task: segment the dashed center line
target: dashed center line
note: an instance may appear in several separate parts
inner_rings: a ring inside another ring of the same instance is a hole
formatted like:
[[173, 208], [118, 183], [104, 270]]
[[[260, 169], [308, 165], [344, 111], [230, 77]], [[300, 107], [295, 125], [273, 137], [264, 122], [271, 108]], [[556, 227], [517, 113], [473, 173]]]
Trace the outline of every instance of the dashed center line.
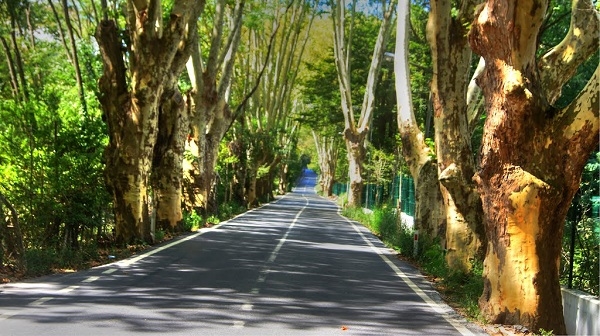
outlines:
[[97, 276], [92, 276], [80, 282], [85, 283], [90, 283], [95, 281], [99, 279], [101, 277]]
[[39, 299], [30, 303], [29, 305], [32, 306], [38, 306], [44, 304], [44, 303], [49, 301], [53, 299], [53, 297], [43, 297]]
[[116, 268], [112, 268], [107, 270], [106, 269], [103, 273], [102, 271], [102, 274], [110, 274], [118, 270]]
[[243, 328], [245, 324], [245, 323], [246, 322], [242, 321], [237, 320], [239, 321], [234, 321], [233, 326], [235, 328]]
[[67, 293], [76, 289], [80, 287], [78, 286], [71, 286], [64, 288], [58, 291], [60, 293]]

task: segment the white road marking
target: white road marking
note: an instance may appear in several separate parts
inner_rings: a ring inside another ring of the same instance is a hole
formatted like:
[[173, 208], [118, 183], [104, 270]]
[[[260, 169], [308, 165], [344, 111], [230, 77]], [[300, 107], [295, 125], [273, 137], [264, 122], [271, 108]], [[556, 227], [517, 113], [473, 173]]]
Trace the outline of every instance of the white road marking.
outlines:
[[354, 223], [346, 217], [342, 216], [354, 229], [374, 252], [376, 252], [387, 265], [422, 299], [435, 311], [441, 315], [449, 323], [458, 331], [463, 335], [473, 335], [473, 333], [462, 325], [457, 321], [446, 313], [441, 306], [432, 299], [424, 292], [403, 272], [378, 248], [368, 239]]
[[[257, 284], [261, 284], [265, 282], [271, 264], [275, 261], [277, 257], [279, 252], [286, 241], [291, 231], [297, 222], [299, 217], [308, 206], [310, 201], [305, 196], [301, 196], [305, 199], [306, 203], [302, 208], [296, 215], [284, 235], [279, 241], [277, 245], [271, 253], [266, 263], [260, 272], [257, 280]], [[251, 293], [254, 294], [258, 294], [261, 290], [257, 287], [252, 288]]]
[[85, 283], [90, 283], [95, 281], [99, 279], [101, 277], [97, 276], [92, 276], [80, 282]]
[[44, 303], [49, 301], [53, 299], [53, 297], [43, 297], [39, 299], [30, 303], [29, 306], [38, 306], [44, 304]]
[[245, 322], [243, 321], [238, 320], [233, 322], [233, 327], [236, 328], [243, 328], [245, 324]]
[[253, 308], [253, 304], [249, 303], [246, 303], [242, 305], [241, 310], [246, 311], [251, 311]]
[[58, 291], [58, 293], [67, 293], [72, 291], [80, 287], [78, 286], [70, 286], [65, 288], [64, 288]]
[[103, 272], [101, 273], [103, 274], [110, 274], [118, 270], [116, 268], [112, 268], [107, 270]]
[[20, 313], [19, 309], [14, 311], [11, 311], [0, 314], [0, 321], [3, 320], [7, 319]]

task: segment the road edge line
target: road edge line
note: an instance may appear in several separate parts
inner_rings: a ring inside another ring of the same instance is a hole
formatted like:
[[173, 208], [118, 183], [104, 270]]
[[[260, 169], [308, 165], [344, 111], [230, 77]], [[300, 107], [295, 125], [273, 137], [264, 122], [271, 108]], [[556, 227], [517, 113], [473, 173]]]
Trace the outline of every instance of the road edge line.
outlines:
[[427, 304], [444, 318], [454, 328], [463, 335], [474, 335], [474, 333], [464, 326], [460, 325], [458, 321], [447, 313], [445, 311], [439, 303], [437, 303], [430, 297], [417, 285], [390, 259], [364, 235], [353, 221], [344, 216], [338, 210], [338, 214], [348, 222], [367, 244], [395, 273], [403, 281]]

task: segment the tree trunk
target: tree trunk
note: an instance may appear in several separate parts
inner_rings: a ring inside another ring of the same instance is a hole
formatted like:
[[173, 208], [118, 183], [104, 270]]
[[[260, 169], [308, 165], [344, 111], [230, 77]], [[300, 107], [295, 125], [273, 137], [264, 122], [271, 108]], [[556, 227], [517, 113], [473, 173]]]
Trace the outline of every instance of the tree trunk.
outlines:
[[[17, 267], [21, 270], [25, 270], [27, 265], [26, 264], [23, 241], [23, 238], [21, 230], [17, 211], [14, 207], [2, 193], [0, 193], [0, 205], [3, 204], [8, 208], [11, 214], [8, 221], [6, 227], [3, 222], [0, 231], [0, 249], [2, 249], [0, 256], [0, 263], [4, 261], [4, 254], [13, 257]], [[4, 251], [2, 244], [5, 240], [7, 247]], [[0, 215], [5, 216], [4, 212], [0, 212]], [[1, 206], [0, 210], [2, 210]]]
[[466, 97], [471, 63], [471, 52], [467, 37], [467, 26], [472, 20], [475, 1], [463, 0], [461, 9], [454, 18], [451, 13], [452, 6], [450, 2], [432, 1], [427, 30], [428, 38], [432, 53], [433, 73], [431, 88], [434, 116], [435, 143], [438, 165], [438, 175], [441, 193], [444, 201], [446, 221], [446, 262], [452, 271], [469, 273], [473, 261], [482, 255], [480, 251], [482, 245], [479, 238], [484, 236], [483, 227], [481, 223], [482, 210], [480, 198], [476, 191], [472, 178], [474, 174], [474, 163], [471, 146], [471, 137], [468, 126]]
[[[523, 324], [536, 332], [541, 328], [560, 334], [566, 333], [563, 315], [559, 277], [561, 241], [566, 214], [575, 193], [578, 188], [582, 170], [591, 151], [598, 147], [599, 118], [599, 67], [578, 97], [566, 107], [560, 110], [549, 105], [546, 90], [555, 91], [555, 87], [544, 87], [540, 78], [549, 78], [539, 73], [536, 57], [538, 34], [546, 13], [548, 2], [535, 0], [515, 3], [509, 0], [488, 1], [475, 20], [470, 35], [470, 43], [474, 51], [485, 58], [486, 67], [479, 81], [484, 93], [488, 115], [482, 140], [481, 167], [475, 178], [483, 202], [484, 216], [488, 245], [484, 266], [484, 292], [480, 299], [480, 306], [484, 314], [492, 323]], [[598, 24], [598, 14], [589, 1], [581, 1], [589, 4], [588, 10], [573, 10], [572, 22], [580, 15], [588, 16], [586, 25]], [[579, 29], [575, 33], [580, 43], [597, 37], [595, 28], [588, 31]], [[569, 62], [580, 49], [573, 48], [563, 62]], [[546, 71], [560, 71], [561, 65], [557, 66]], [[567, 80], [560, 80], [560, 87]]]
[[[376, 83], [378, 79], [385, 50], [390, 33], [397, 0], [392, 0], [388, 3], [383, 2], [383, 16], [373, 53], [367, 79], [359, 120], [355, 122], [354, 114], [355, 112], [352, 105], [350, 73], [351, 37], [352, 28], [350, 28], [350, 36], [347, 40], [345, 33], [345, 2], [338, 0], [330, 1], [334, 13], [332, 18], [334, 33], [334, 53], [340, 91], [342, 110], [345, 128], [343, 133], [346, 144], [349, 169], [350, 190], [348, 190], [348, 205], [357, 207], [361, 206], [361, 200], [363, 185], [362, 175], [363, 171], [363, 163], [365, 155], [365, 139], [370, 127], [374, 105]], [[351, 15], [354, 15], [354, 3], [352, 11]]]
[[183, 218], [182, 211], [183, 158], [189, 123], [188, 112], [183, 98], [176, 85], [174, 80], [171, 88], [163, 94], [160, 110], [158, 137], [154, 151], [153, 172], [153, 189], [156, 202], [156, 221], [157, 227], [165, 231], [174, 232], [181, 230], [181, 222]]
[[313, 138], [317, 151], [319, 166], [321, 173], [319, 178], [322, 191], [324, 196], [329, 197], [333, 195], [333, 185], [335, 181], [335, 173], [338, 154], [337, 155], [338, 150], [336, 145], [335, 136], [319, 136], [316, 132], [312, 131]]
[[402, 147], [402, 154], [408, 166], [415, 183], [416, 212], [415, 227], [424, 235], [431, 239], [441, 238], [440, 244], [445, 247], [445, 217], [444, 206], [437, 175], [437, 164], [430, 154], [432, 150], [424, 143], [424, 136], [417, 123], [413, 110], [410, 86], [410, 76], [408, 60], [409, 0], [401, 0], [398, 4], [398, 12], [394, 69], [396, 81], [396, 91], [398, 106], [398, 115], [397, 119]]
[[363, 171], [363, 165], [365, 157], [365, 134], [353, 134], [348, 128], [345, 133], [345, 140], [347, 151], [347, 157], [349, 165], [349, 180], [350, 184], [348, 192], [348, 205], [351, 206], [360, 207], [362, 204], [363, 178], [362, 179]]
[[279, 175], [278, 192], [279, 195], [284, 195], [288, 190], [288, 177], [289, 165], [286, 161], [286, 163], [284, 163], [280, 166], [278, 171]]
[[[106, 152], [106, 176], [108, 185], [113, 197], [116, 226], [116, 238], [118, 243], [131, 243], [137, 241], [152, 241], [148, 210], [148, 183], [158, 131], [159, 104], [167, 81], [173, 76], [178, 77], [190, 54], [190, 45], [196, 42], [195, 28], [198, 17], [204, 6], [204, 1], [194, 1], [190, 0], [175, 3], [170, 13], [168, 22], [157, 24], [164, 19], [158, 2], [128, 2], [128, 24], [131, 43], [129, 53], [128, 72], [125, 67], [118, 30], [115, 22], [111, 20], [103, 20], [99, 26], [96, 35], [104, 63], [104, 71], [99, 84], [102, 95], [100, 99], [108, 126], [109, 142]], [[128, 73], [130, 77], [130, 81], [125, 80]]]
[[74, 30], [70, 19], [68, 8], [68, 4], [67, 0], [62, 0], [62, 4], [65, 20], [71, 43], [70, 48], [67, 52], [71, 54], [76, 75], [76, 80], [78, 87], [78, 91], [80, 98], [80, 102], [84, 113], [87, 113], [87, 107], [83, 83], [77, 50], [77, 47], [73, 30]]

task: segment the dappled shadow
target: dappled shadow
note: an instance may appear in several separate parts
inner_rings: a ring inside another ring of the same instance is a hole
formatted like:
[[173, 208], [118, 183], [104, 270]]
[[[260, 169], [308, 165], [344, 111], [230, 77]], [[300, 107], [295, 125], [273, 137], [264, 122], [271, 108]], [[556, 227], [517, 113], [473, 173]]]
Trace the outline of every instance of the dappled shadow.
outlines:
[[[38, 283], [22, 283], [0, 287], [0, 324], [4, 334], [112, 334], [155, 333], [206, 335], [280, 335], [284, 329], [286, 334], [327, 335], [340, 333], [357, 335], [458, 334], [456, 330], [400, 280], [345, 219], [337, 215], [337, 206], [304, 189], [290, 194], [274, 203], [248, 213], [219, 227], [127, 266], [108, 265], [76, 274], [45, 277]], [[432, 290], [411, 266], [396, 261], [408, 277], [428, 291]], [[380, 244], [373, 236], [364, 231], [373, 244]], [[302, 187], [309, 189], [314, 180], [307, 181]]]

